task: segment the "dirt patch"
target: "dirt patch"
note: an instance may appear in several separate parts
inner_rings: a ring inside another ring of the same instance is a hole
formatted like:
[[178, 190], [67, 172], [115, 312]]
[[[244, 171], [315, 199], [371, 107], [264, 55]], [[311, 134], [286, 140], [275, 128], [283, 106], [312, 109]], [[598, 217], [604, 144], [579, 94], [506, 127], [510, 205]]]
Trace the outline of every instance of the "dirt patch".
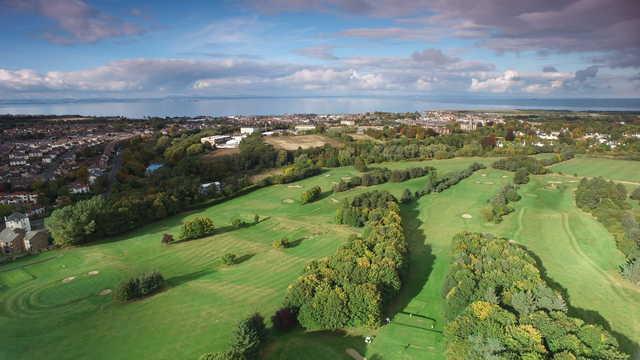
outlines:
[[276, 148], [292, 151], [299, 148], [306, 149], [325, 146], [323, 145], [328, 144], [335, 147], [340, 147], [344, 145], [342, 143], [334, 139], [319, 135], [302, 135], [298, 136], [276, 136], [264, 137], [265, 142], [272, 145]]
[[467, 213], [463, 214], [460, 216], [464, 219], [472, 219], [473, 217], [473, 216]]
[[101, 296], [106, 296], [112, 293], [112, 290], [110, 289], [104, 289], [99, 292], [100, 297]]
[[87, 273], [90, 276], [95, 276], [99, 274], [99, 271], [95, 270], [93, 271], [91, 271]]
[[72, 277], [68, 277], [62, 280], [63, 283], [69, 283], [75, 280], [77, 278], [74, 276], [70, 276]]
[[360, 355], [360, 353], [356, 350], [352, 348], [347, 348], [345, 351], [350, 357], [356, 360], [365, 360], [367, 359]]

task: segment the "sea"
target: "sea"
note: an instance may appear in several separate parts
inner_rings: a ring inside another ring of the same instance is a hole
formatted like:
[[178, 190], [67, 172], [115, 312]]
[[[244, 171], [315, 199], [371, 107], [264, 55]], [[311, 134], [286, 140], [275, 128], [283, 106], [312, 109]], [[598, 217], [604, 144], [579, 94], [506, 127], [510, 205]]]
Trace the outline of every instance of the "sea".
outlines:
[[27, 100], [0, 100], [0, 114], [111, 116], [122, 116], [130, 118], [196, 116], [257, 115], [294, 114], [312, 113], [317, 114], [338, 114], [380, 111], [391, 112], [407, 112], [437, 110], [536, 110], [597, 111], [629, 111], [640, 112], [640, 99], [586, 98], [555, 99], [517, 98], [480, 98], [400, 96], [388, 96], [384, 97], [176, 97], [149, 99], [101, 99]]

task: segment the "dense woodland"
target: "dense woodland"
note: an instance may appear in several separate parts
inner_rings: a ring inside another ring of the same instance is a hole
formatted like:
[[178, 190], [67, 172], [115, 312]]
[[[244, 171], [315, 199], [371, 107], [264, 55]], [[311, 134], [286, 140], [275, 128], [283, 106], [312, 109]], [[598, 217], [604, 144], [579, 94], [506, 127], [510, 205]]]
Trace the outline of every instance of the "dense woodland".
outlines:
[[603, 359], [611, 360], [628, 359], [627, 355], [620, 351], [616, 339], [600, 326], [586, 323], [581, 320], [567, 315], [567, 305], [561, 294], [550, 287], [543, 278], [536, 262], [525, 249], [514, 243], [485, 234], [464, 232], [455, 236], [453, 246], [453, 257], [444, 291], [447, 307], [447, 316], [450, 320], [445, 329], [447, 345], [447, 358], [452, 359]]
[[307, 265], [303, 275], [289, 287], [284, 306], [294, 311], [300, 324], [307, 329], [334, 329], [357, 326], [375, 327], [381, 324], [384, 306], [397, 294], [402, 285], [401, 274], [406, 265], [407, 250], [399, 207], [396, 199], [388, 193], [376, 191], [362, 194], [350, 202], [350, 208], [356, 209], [367, 226], [362, 236], [353, 236], [333, 255], [325, 259], [314, 261]]

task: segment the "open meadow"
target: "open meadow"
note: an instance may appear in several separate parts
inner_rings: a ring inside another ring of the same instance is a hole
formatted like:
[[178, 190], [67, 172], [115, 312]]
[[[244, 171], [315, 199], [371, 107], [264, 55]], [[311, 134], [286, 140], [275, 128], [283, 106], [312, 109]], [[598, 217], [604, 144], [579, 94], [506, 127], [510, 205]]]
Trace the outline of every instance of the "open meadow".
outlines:
[[[51, 251], [0, 266], [0, 335], [3, 339], [0, 359], [79, 358], [112, 359], [196, 359], [202, 352], [226, 350], [237, 322], [256, 310], [268, 319], [281, 304], [288, 286], [297, 278], [308, 261], [333, 254], [344, 240], [359, 229], [334, 224], [335, 210], [343, 199], [373, 189], [387, 190], [398, 197], [406, 187], [413, 191], [421, 189], [426, 179], [418, 178], [401, 183], [389, 183], [332, 194], [329, 189], [340, 179], [359, 174], [351, 167], [330, 169], [317, 176], [290, 184], [270, 186], [205, 209], [176, 216], [118, 237], [75, 248]], [[401, 207], [410, 253], [410, 270], [403, 289], [390, 309], [391, 323], [376, 330], [350, 329], [343, 333], [295, 331], [287, 334], [277, 334], [265, 345], [264, 356], [269, 359], [308, 359], [350, 359], [345, 350], [351, 347], [371, 359], [444, 359], [444, 302], [441, 289], [449, 266], [451, 237], [462, 230], [491, 232], [516, 241], [534, 252], [555, 287], [568, 295], [572, 314], [609, 327], [629, 352], [640, 342], [640, 291], [622, 280], [615, 269], [623, 259], [610, 234], [592, 217], [576, 208], [572, 193], [578, 182], [570, 177], [554, 175], [532, 176], [530, 183], [521, 187], [522, 200], [513, 204], [516, 211], [506, 216], [501, 224], [486, 223], [480, 212], [488, 200], [504, 185], [511, 182], [513, 173], [489, 168], [477, 172], [444, 192], [428, 195]], [[126, 277], [146, 270], [160, 270], [170, 284], [164, 291], [148, 298], [125, 304], [116, 303], [108, 292]], [[177, 235], [182, 221], [200, 215], [211, 217], [219, 230], [212, 236], [165, 246], [159, 241], [164, 233]], [[428, 165], [436, 167], [439, 173], [463, 169], [476, 160], [490, 165], [495, 159], [461, 158], [435, 161], [383, 163], [376, 167], [403, 168]], [[300, 193], [316, 185], [322, 186], [321, 200], [301, 206]], [[250, 222], [257, 213], [261, 222], [236, 229], [229, 225], [236, 216]], [[231, 266], [222, 265], [221, 256], [229, 251], [239, 255], [241, 263]], [[295, 244], [291, 249], [274, 249], [270, 243], [285, 236]], [[376, 336], [372, 344], [363, 344], [365, 335]]]

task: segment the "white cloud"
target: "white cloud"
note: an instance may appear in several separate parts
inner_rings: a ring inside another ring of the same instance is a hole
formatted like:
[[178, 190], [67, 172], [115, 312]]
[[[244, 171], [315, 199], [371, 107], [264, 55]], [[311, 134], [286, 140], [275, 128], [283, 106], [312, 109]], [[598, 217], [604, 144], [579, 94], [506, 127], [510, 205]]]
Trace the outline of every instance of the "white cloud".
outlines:
[[501, 93], [505, 92], [509, 90], [516, 85], [517, 85], [520, 80], [517, 71], [511, 70], [506, 70], [503, 74], [496, 77], [490, 78], [483, 80], [473, 78], [469, 90], [477, 92], [482, 91], [486, 91], [494, 93]]

